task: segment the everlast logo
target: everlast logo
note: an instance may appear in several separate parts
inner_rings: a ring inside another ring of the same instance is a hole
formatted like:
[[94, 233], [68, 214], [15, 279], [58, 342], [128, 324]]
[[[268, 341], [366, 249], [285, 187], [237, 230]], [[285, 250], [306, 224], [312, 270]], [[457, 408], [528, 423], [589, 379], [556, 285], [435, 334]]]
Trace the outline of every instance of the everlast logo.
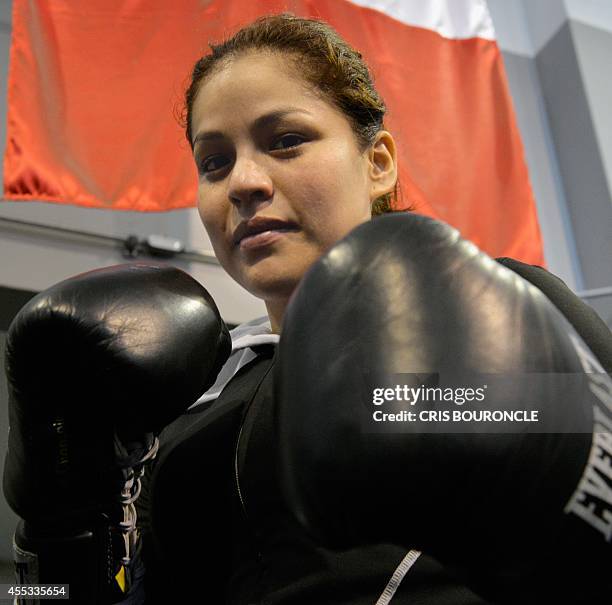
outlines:
[[67, 440], [65, 432], [64, 418], [57, 418], [53, 420], [52, 425], [57, 441], [55, 450], [56, 454], [55, 466], [57, 474], [63, 474], [67, 472], [69, 468], [69, 452]]
[[565, 508], [565, 512], [577, 515], [602, 534], [608, 542], [612, 540], [612, 380], [592, 354], [578, 339], [570, 335], [584, 370], [588, 377], [590, 390], [595, 396], [598, 402], [593, 405], [593, 417], [594, 421], [593, 438], [589, 459], [581, 480], [575, 492]]

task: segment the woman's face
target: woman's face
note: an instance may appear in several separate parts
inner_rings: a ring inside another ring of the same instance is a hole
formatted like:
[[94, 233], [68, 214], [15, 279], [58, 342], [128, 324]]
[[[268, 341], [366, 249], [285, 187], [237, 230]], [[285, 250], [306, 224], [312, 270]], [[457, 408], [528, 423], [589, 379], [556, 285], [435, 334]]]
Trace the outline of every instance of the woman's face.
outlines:
[[278, 54], [254, 52], [228, 61], [203, 83], [193, 105], [192, 122], [195, 159], [199, 174], [199, 211], [221, 265], [237, 282], [254, 295], [269, 301], [288, 298], [308, 268], [328, 249], [357, 225], [370, 219], [370, 204], [381, 193], [373, 186], [371, 153], [361, 151], [348, 121], [338, 109], [312, 90], [308, 83], [295, 74], [295, 63]]

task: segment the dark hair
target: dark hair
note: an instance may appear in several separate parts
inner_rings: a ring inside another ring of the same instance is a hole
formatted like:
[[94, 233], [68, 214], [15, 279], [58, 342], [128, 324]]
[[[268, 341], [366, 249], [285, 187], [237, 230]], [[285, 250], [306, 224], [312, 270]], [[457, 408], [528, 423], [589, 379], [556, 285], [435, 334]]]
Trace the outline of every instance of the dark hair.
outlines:
[[[367, 66], [359, 52], [354, 49], [330, 26], [322, 21], [307, 19], [286, 13], [262, 17], [241, 29], [222, 43], [210, 45], [211, 52], [198, 60], [194, 66], [189, 86], [185, 94], [185, 106], [182, 120], [188, 142], [192, 145], [191, 124], [193, 105], [203, 80], [222, 64], [224, 60], [251, 50], [262, 50], [279, 51], [295, 58], [303, 77], [337, 106], [349, 120], [358, 142], [364, 151], [373, 142], [377, 133], [384, 128], [383, 120], [386, 110], [384, 102], [376, 90]], [[393, 212], [392, 202], [397, 200], [399, 185], [395, 185], [394, 191], [377, 198], [372, 205], [372, 215]]]

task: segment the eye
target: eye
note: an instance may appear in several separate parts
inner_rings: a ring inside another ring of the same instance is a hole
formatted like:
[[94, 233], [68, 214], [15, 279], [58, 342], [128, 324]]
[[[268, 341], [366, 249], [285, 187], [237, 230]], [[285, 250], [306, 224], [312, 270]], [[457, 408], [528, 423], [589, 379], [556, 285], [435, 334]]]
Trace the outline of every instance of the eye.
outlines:
[[218, 154], [205, 157], [199, 164], [200, 172], [203, 173], [209, 173], [217, 171], [226, 166], [229, 162], [229, 160], [226, 156]]
[[304, 137], [300, 135], [292, 133], [288, 133], [281, 136], [272, 144], [271, 149], [274, 150], [286, 150], [291, 149], [297, 147], [306, 141]]

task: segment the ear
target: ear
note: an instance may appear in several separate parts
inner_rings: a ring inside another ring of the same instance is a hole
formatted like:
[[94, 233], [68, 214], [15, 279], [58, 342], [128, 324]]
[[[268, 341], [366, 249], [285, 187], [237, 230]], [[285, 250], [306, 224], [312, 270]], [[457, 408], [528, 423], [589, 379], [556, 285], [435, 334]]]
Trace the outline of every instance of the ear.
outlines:
[[370, 202], [385, 194], [392, 192], [397, 181], [397, 153], [395, 141], [390, 133], [385, 130], [378, 132], [374, 141], [369, 148], [368, 153], [369, 165], [368, 170], [368, 174], [370, 182]]

